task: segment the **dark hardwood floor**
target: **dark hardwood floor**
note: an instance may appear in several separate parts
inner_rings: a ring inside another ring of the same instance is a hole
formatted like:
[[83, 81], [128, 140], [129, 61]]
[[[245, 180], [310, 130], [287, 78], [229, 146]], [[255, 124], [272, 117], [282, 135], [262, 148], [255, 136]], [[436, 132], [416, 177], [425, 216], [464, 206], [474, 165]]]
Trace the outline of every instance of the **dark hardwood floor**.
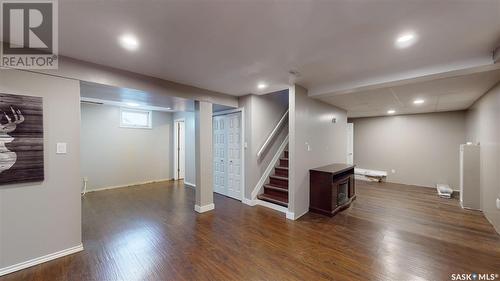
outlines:
[[357, 199], [349, 209], [331, 218], [310, 213], [295, 221], [286, 220], [283, 214], [260, 206], [250, 207], [226, 197], [215, 195], [216, 210], [203, 214], [194, 213], [194, 190], [174, 182], [151, 184], [138, 187], [88, 193], [83, 201], [83, 235], [85, 251], [1, 277], [0, 281], [27, 280], [223, 280], [449, 280], [452, 273], [500, 273], [500, 237], [480, 212], [460, 210], [457, 200], [438, 199], [433, 189], [393, 184], [366, 183], [357, 181]]

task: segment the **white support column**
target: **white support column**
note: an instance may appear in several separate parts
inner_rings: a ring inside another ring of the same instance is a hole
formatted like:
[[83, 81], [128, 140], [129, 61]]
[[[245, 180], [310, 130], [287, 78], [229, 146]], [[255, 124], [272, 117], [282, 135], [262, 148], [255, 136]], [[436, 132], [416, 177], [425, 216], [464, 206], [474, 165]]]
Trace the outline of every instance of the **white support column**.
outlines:
[[212, 103], [200, 101], [195, 101], [195, 137], [196, 173], [196, 190], [195, 211], [201, 213], [209, 211], [215, 208], [213, 201], [213, 164], [212, 141]]

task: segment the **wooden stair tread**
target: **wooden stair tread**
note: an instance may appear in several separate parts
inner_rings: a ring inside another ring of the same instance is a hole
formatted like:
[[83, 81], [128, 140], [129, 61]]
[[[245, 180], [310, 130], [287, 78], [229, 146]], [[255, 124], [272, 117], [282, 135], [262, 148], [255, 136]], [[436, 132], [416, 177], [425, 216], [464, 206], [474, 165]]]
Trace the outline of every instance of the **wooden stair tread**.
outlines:
[[283, 197], [266, 194], [265, 193], [257, 196], [258, 199], [279, 205], [283, 206], [288, 207], [288, 198], [283, 198]]
[[270, 189], [271, 189], [282, 192], [287, 193], [288, 193], [288, 189], [283, 187], [270, 184], [265, 184], [264, 187]]
[[289, 170], [289, 168], [287, 167], [282, 166], [278, 166], [274, 168], [276, 169], [285, 170]]
[[272, 178], [277, 179], [279, 180], [288, 181], [288, 177], [281, 176], [277, 175], [272, 175], [268, 177]]
[[284, 160], [288, 161], [290, 159], [288, 158], [280, 158], [280, 160]]

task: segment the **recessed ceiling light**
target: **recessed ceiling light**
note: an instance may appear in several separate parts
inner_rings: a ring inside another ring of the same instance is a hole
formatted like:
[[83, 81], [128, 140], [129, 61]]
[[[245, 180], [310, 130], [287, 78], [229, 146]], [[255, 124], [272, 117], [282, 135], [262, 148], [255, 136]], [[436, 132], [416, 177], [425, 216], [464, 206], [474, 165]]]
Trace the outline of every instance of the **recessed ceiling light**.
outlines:
[[128, 102], [127, 104], [126, 102], [127, 106], [136, 107], [140, 105], [137, 103], [132, 102]]
[[392, 110], [388, 110], [387, 113], [388, 114], [393, 114], [397, 111], [390, 109]]
[[415, 104], [422, 104], [426, 101], [422, 99], [421, 99], [417, 99], [412, 102]]
[[257, 88], [260, 90], [267, 88], [269, 86], [265, 83], [263, 82], [259, 82], [261, 83], [258, 83]]
[[416, 33], [412, 32], [406, 32], [401, 34], [396, 38], [395, 42], [395, 46], [399, 48], [404, 48], [408, 47], [412, 45], [417, 41], [417, 37]]
[[119, 41], [120, 45], [124, 48], [130, 51], [132, 51], [137, 50], [139, 46], [139, 42], [137, 38], [133, 35], [129, 34], [125, 34], [121, 36], [120, 35]]
[[168, 110], [171, 110], [171, 108], [169, 107], [165, 108]]

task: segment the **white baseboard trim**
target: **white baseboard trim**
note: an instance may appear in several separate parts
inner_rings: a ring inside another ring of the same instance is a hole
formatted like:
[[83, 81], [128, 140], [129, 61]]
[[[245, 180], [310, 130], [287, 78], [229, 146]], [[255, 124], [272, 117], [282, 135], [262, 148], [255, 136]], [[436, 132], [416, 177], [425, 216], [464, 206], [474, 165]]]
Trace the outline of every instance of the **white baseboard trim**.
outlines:
[[188, 182], [184, 180], [184, 184], [195, 188], [197, 186], [195, 184]]
[[[436, 189], [436, 186], [430, 186], [419, 184], [404, 183], [400, 182], [388, 181], [384, 179], [382, 182], [383, 183], [389, 183], [405, 185], [412, 186], [428, 188]], [[357, 177], [360, 175], [355, 175], [355, 179], [358, 180], [370, 182], [376, 182], [378, 181], [363, 178], [361, 177]], [[460, 192], [460, 190], [459, 189], [455, 189], [452, 187], [453, 192]]]
[[287, 211], [286, 214], [286, 218], [291, 220], [295, 220], [296, 218], [295, 219], [295, 214], [292, 212]]
[[294, 220], [296, 220], [307, 213], [308, 213], [308, 210], [306, 210], [301, 213], [302, 214], [297, 215], [293, 212], [291, 212], [287, 211], [287, 219]]
[[169, 181], [173, 181], [172, 177], [167, 179], [160, 179], [147, 181], [141, 182], [132, 183], [124, 185], [111, 186], [98, 188], [92, 189], [87, 189], [87, 193], [91, 192], [108, 190], [113, 189], [129, 187], [131, 187], [139, 185], [149, 184], [159, 182]]
[[[429, 186], [421, 184], [402, 183], [396, 182], [387, 182], [390, 183], [394, 183], [404, 185], [413, 186], [417, 187], [430, 188], [436, 190], [436, 186], [435, 185], [433, 186]], [[453, 192], [460, 192], [460, 190], [458, 189], [454, 189], [454, 188], [450, 186], [452, 188]], [[437, 195], [437, 190], [436, 193]]]
[[496, 232], [500, 235], [500, 226], [494, 224], [492, 220], [489, 217], [486, 212], [483, 212], [484, 217], [486, 218], [488, 222], [492, 225]]
[[254, 206], [258, 204], [254, 201], [256, 200], [246, 199], [248, 198], [243, 198], [242, 201], [242, 203], [247, 204], [245, 205]]
[[79, 252], [84, 250], [83, 245], [79, 243], [79, 245], [63, 250], [53, 253], [40, 257], [16, 264], [0, 269], [0, 276], [1, 276], [34, 266], [43, 263], [59, 258], [65, 256]]
[[294, 213], [289, 211], [287, 207], [285, 207], [258, 199], [252, 200], [244, 198], [243, 197], [242, 203], [243, 203], [250, 206], [254, 206], [258, 205], [262, 206], [281, 212], [286, 214], [286, 218], [288, 219], [295, 220], [296, 218]]
[[195, 205], [195, 211], [199, 213], [202, 213], [210, 211], [216, 208], [215, 207], [214, 203], [213, 202], [212, 204], [210, 204], [203, 206]]
[[257, 205], [263, 206], [268, 208], [287, 214], [285, 213], [289, 210], [287, 209], [289, 208], [275, 204], [265, 201], [257, 199], [253, 200], [256, 204]]

